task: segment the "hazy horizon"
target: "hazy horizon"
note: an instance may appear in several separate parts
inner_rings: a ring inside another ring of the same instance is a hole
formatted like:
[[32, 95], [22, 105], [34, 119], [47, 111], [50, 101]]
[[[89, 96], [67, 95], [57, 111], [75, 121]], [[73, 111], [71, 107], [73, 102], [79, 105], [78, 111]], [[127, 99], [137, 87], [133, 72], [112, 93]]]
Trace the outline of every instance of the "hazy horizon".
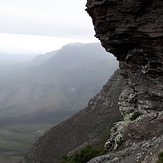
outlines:
[[95, 42], [99, 41], [94, 37], [94, 31], [91, 19], [85, 10], [86, 1], [80, 0], [76, 1], [76, 0], [63, 1], [63, 0], [58, 1], [54, 0], [34, 0], [36, 1], [28, 0], [21, 0], [23, 1], [15, 0], [1, 0], [0, 5], [0, 17], [1, 21], [0, 36], [0, 53], [16, 53], [23, 54], [28, 53], [33, 54], [43, 54], [50, 51], [57, 50], [66, 44], [76, 42], [88, 43], [91, 42]]
[[72, 43], [72, 45], [76, 44], [77, 45], [82, 44], [97, 43], [98, 43], [97, 41], [95, 42], [69, 42], [66, 44], [61, 45], [59, 48], [53, 49], [49, 51], [47, 51], [43, 53], [31, 53], [30, 51], [30, 53], [27, 51], [23, 51], [22, 53], [18, 52], [18, 53], [13, 51], [9, 52], [11, 51], [6, 52], [4, 51], [0, 51], [0, 64], [2, 65], [17, 63], [32, 61], [33, 60], [37, 57], [41, 55], [47, 55], [45, 54], [50, 53], [56, 51], [60, 51], [58, 50], [62, 49], [62, 47], [69, 45], [69, 47]]
[[11, 34], [1, 34], [0, 32], [0, 53], [6, 53], [10, 54], [14, 53], [21, 54], [30, 54], [35, 55], [40, 54], [44, 54], [51, 51], [58, 50], [63, 46], [68, 44], [77, 42], [82, 43], [87, 43], [100, 42], [96, 39], [87, 39], [69, 38], [63, 38], [51, 37], [43, 36], [29, 35]]

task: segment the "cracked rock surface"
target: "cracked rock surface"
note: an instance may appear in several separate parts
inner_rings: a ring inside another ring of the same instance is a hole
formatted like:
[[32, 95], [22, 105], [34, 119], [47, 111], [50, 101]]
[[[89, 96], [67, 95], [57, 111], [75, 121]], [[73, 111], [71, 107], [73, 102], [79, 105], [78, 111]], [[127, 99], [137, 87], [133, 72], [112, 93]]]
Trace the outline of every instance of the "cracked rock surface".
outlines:
[[[112, 153], [93, 159], [89, 163], [111, 162], [116, 163], [134, 163], [138, 162], [145, 163], [155, 163], [160, 152], [163, 151], [163, 137], [162, 139], [163, 131], [163, 114], [162, 116], [163, 108], [163, 0], [87, 0], [87, 13], [91, 16], [96, 34], [95, 36], [100, 40], [103, 47], [108, 51], [113, 53], [120, 62], [121, 73], [123, 76], [128, 87], [121, 94], [119, 100], [119, 109], [124, 118], [124, 121], [118, 123], [116, 129], [112, 132], [110, 141], [109, 139], [106, 145], [117, 147], [118, 142], [117, 143], [117, 138], [121, 138], [118, 141], [122, 141], [123, 147], [119, 152]], [[143, 145], [147, 143], [147, 146]]]

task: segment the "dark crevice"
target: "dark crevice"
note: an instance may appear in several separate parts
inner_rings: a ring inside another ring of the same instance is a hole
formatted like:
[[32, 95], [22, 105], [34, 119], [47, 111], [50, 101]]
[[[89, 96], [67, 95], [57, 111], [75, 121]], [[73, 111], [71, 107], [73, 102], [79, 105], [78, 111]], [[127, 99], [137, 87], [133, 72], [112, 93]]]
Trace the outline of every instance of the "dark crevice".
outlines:
[[140, 17], [145, 14], [147, 8], [153, 5], [153, 0], [144, 0], [140, 8], [137, 12], [135, 19], [135, 20], [139, 17]]

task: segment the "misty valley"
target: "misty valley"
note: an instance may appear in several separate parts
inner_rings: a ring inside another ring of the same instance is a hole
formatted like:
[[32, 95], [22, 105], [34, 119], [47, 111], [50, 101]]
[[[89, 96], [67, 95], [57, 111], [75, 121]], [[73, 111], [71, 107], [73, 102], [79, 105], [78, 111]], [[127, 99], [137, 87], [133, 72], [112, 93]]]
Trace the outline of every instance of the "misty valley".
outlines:
[[108, 55], [99, 43], [82, 44], [78, 43], [69, 44], [56, 51], [50, 52], [43, 55], [39, 55], [31, 61], [11, 64], [0, 64], [0, 128], [1, 126], [0, 135], [0, 162], [7, 163], [12, 163], [16, 162], [26, 155], [32, 144], [51, 127], [61, 122], [70, 117], [78, 111], [86, 107], [89, 100], [98, 92], [108, 79], [118, 67], [117, 61], [110, 55]]

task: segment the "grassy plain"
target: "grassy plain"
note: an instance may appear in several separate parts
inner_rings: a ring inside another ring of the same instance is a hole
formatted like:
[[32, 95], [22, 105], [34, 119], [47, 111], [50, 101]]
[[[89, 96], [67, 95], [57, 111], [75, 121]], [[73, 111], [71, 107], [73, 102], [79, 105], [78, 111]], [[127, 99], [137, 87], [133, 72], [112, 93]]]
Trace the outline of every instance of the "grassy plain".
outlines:
[[39, 137], [54, 125], [50, 124], [25, 124], [21, 125], [21, 124], [19, 125], [6, 125], [0, 126], [0, 163], [15, 163], [22, 159], [24, 155], [26, 155], [32, 145], [38, 138]]

